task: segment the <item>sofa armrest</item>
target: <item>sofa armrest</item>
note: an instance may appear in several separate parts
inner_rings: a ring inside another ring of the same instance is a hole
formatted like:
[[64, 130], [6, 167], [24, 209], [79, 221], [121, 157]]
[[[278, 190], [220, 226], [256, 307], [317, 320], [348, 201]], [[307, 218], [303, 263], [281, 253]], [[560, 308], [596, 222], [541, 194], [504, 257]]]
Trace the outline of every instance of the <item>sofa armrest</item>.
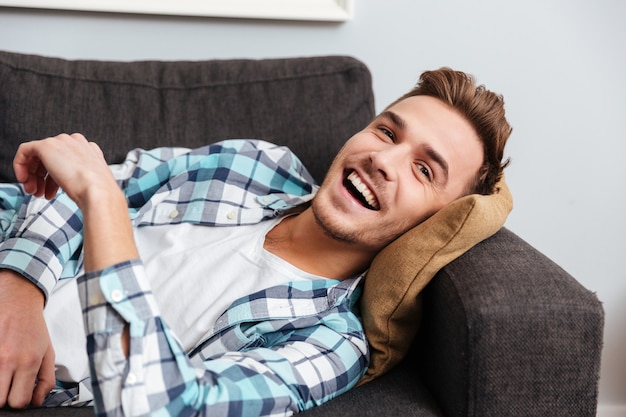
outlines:
[[569, 274], [510, 231], [503, 229], [441, 270], [424, 292], [424, 324], [418, 336], [419, 356], [425, 380], [446, 416], [475, 416], [480, 417], [513, 415], [534, 416], [595, 416], [604, 318], [602, 307], [596, 296], [583, 287]]

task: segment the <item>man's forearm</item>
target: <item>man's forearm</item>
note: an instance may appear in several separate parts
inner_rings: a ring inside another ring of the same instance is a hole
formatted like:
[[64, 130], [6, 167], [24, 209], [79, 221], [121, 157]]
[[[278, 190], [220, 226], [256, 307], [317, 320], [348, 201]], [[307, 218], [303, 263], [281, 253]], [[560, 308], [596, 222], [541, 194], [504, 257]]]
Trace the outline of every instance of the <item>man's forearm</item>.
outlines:
[[121, 262], [137, 258], [138, 253], [134, 240], [132, 228], [125, 199], [118, 186], [114, 182], [109, 190], [99, 190], [91, 196], [87, 197], [81, 208], [84, 220], [84, 261], [85, 271], [92, 271], [106, 268]]
[[[107, 191], [101, 190], [86, 199], [81, 208], [84, 216], [84, 267], [86, 272], [101, 270], [125, 261], [138, 258], [138, 251], [135, 244], [132, 228], [125, 199], [119, 188], [115, 185]], [[129, 350], [129, 339], [128, 326], [126, 326], [121, 336], [122, 349], [127, 358]]]

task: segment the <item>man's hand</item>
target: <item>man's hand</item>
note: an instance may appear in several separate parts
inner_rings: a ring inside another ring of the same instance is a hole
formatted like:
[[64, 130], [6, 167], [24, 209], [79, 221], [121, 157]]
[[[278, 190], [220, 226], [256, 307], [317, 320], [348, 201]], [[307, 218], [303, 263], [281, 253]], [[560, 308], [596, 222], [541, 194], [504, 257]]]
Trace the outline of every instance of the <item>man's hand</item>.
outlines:
[[44, 398], [55, 385], [54, 352], [43, 315], [44, 297], [41, 291], [24, 277], [10, 270], [0, 270], [0, 330], [0, 408], [7, 406], [21, 409], [29, 404], [42, 405]]
[[63, 134], [55, 137], [21, 144], [15, 156], [13, 165], [17, 180], [24, 185], [25, 191], [38, 197], [54, 198], [60, 186], [80, 207], [89, 192], [105, 191], [110, 186], [117, 187], [101, 150], [95, 143], [87, 141], [82, 134]]

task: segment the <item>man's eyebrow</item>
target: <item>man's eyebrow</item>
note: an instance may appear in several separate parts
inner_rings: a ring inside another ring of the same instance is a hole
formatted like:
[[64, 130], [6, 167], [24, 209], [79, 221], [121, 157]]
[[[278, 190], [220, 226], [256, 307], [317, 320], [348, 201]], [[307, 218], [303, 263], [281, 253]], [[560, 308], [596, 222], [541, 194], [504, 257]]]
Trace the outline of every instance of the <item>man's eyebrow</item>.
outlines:
[[437, 164], [441, 167], [444, 175], [444, 179], [443, 184], [447, 184], [449, 173], [449, 167], [447, 162], [442, 155], [429, 145], [425, 145], [424, 150], [429, 157]]
[[392, 111], [388, 110], [387, 110], [380, 114], [381, 117], [390, 119], [395, 126], [403, 131], [406, 127], [406, 123], [405, 120], [396, 113]]

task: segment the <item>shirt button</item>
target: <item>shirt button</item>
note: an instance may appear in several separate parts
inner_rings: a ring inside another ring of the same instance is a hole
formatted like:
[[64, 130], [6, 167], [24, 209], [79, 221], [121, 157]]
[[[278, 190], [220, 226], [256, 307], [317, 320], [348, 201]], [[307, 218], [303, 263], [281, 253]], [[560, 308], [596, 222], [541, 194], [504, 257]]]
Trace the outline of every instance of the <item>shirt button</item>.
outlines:
[[237, 214], [236, 213], [235, 211], [232, 211], [228, 213], [227, 216], [228, 219], [231, 220], [235, 219]]
[[129, 373], [127, 376], [126, 380], [127, 384], [131, 384], [131, 385], [136, 383], [137, 381], [137, 379], [134, 373]]
[[118, 302], [122, 301], [124, 299], [124, 295], [123, 292], [117, 289], [111, 292], [111, 297], [112, 301], [117, 303]]
[[175, 219], [179, 214], [178, 210], [175, 209], [170, 212], [169, 216], [171, 219]]
[[272, 199], [268, 196], [264, 197], [263, 197], [262, 201], [265, 203], [268, 203], [272, 201]]

